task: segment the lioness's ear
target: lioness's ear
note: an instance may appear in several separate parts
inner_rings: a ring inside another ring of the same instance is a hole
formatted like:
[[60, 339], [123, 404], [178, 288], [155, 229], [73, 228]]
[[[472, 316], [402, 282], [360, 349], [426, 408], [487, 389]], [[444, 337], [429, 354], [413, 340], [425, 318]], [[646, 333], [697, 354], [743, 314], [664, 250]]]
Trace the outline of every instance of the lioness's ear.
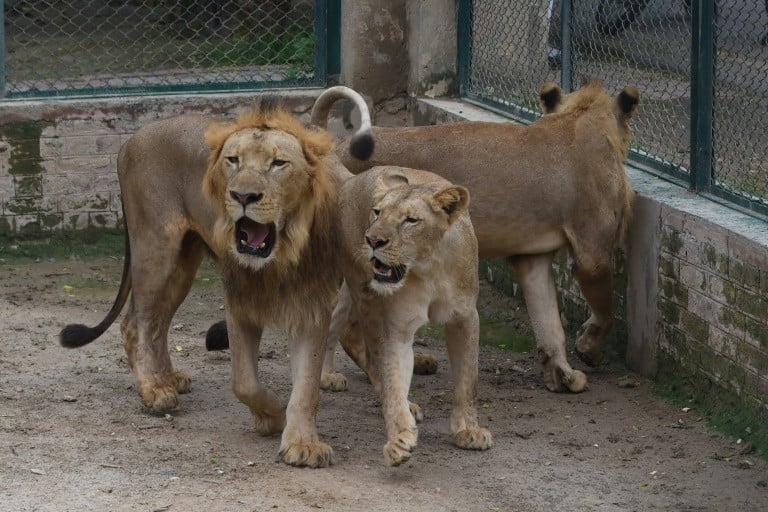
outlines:
[[562, 102], [564, 92], [555, 82], [547, 82], [542, 85], [539, 92], [540, 102], [545, 114], [549, 114], [555, 112]]
[[626, 120], [630, 119], [636, 110], [639, 100], [639, 90], [633, 86], [626, 86], [619, 94], [616, 99], [617, 107], [620, 115], [624, 116]]
[[433, 198], [439, 207], [449, 215], [449, 222], [453, 222], [459, 214], [468, 208], [470, 197], [469, 191], [464, 187], [456, 185], [452, 185], [441, 189], [434, 193]]

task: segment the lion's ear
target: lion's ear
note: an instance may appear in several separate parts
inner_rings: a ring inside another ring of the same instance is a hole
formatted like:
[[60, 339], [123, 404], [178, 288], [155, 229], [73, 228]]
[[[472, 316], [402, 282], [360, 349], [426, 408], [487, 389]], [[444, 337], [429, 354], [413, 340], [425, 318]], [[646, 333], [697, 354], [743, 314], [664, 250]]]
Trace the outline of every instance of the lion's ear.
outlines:
[[546, 82], [541, 87], [539, 93], [540, 102], [544, 112], [546, 114], [554, 113], [561, 104], [563, 99], [564, 93], [562, 89], [554, 82]]
[[442, 188], [433, 194], [433, 199], [441, 209], [447, 213], [449, 217], [449, 222], [453, 222], [461, 212], [465, 211], [469, 207], [470, 195], [468, 189], [462, 186], [454, 185]]
[[213, 150], [217, 150], [221, 148], [226, 140], [234, 131], [236, 127], [235, 123], [229, 122], [215, 122], [209, 126], [205, 133], [205, 141], [209, 148]]
[[619, 115], [628, 121], [633, 115], [637, 108], [639, 101], [639, 90], [633, 86], [626, 86], [619, 94], [616, 99], [616, 103]]

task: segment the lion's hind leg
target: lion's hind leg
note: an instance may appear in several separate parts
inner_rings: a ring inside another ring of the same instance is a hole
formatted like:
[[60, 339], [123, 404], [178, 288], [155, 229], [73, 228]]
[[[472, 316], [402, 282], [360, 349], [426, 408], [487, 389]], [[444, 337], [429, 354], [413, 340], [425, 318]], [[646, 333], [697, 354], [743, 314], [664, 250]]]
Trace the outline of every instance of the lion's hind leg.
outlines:
[[575, 275], [584, 296], [591, 309], [591, 315], [581, 326], [576, 343], [576, 354], [587, 365], [595, 367], [602, 363], [604, 357], [603, 348], [603, 342], [613, 323], [613, 271], [610, 256], [606, 254], [601, 258], [599, 263], [595, 263], [594, 258], [590, 258], [589, 264], [576, 263]]
[[490, 431], [479, 426], [477, 415], [478, 359], [479, 345], [479, 321], [476, 308], [471, 307], [467, 315], [456, 315], [445, 325], [446, 345], [455, 380], [454, 403], [450, 424], [456, 446], [463, 449], [482, 450], [489, 449], [493, 443]]
[[516, 256], [510, 259], [523, 288], [526, 305], [537, 342], [537, 351], [539, 355], [546, 387], [551, 391], [563, 391], [580, 392], [586, 389], [587, 379], [584, 373], [571, 367], [566, 359], [565, 336], [560, 319], [552, 264], [555, 252], [545, 254]]
[[343, 391], [347, 390], [347, 381], [345, 376], [335, 370], [334, 363], [335, 354], [339, 340], [343, 339], [346, 333], [350, 328], [352, 309], [352, 302], [346, 282], [344, 282], [339, 293], [338, 301], [333, 311], [331, 322], [326, 342], [326, 348], [324, 356], [320, 387], [324, 390], [331, 391]]
[[129, 309], [121, 326], [124, 346], [143, 404], [156, 413], [166, 412], [178, 406], [178, 394], [190, 391], [190, 380], [184, 372], [174, 371], [167, 345], [167, 335], [173, 315], [190, 290], [197, 270], [205, 254], [205, 246], [198, 236], [190, 233], [175, 245], [172, 240], [155, 240], [150, 244], [138, 244], [136, 249], [132, 246], [132, 268], [133, 292]]

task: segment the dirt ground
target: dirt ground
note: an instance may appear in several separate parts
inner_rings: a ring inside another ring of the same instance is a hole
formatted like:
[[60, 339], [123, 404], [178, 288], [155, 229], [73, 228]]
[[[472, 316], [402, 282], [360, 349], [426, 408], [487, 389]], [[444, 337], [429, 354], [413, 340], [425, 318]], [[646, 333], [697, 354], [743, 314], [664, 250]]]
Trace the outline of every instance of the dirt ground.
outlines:
[[[589, 372], [590, 390], [578, 395], [547, 393], [531, 355], [486, 346], [480, 351], [480, 421], [494, 432], [494, 448], [481, 454], [452, 447], [448, 427], [452, 390], [445, 352], [438, 339], [420, 338], [420, 349], [434, 353], [442, 364], [436, 376], [414, 376], [411, 398], [425, 410], [418, 446], [410, 462], [398, 468], [385, 467], [381, 453], [385, 439], [379, 401], [367, 381], [344, 354], [337, 355], [338, 367], [349, 377], [349, 392], [322, 394], [318, 420], [319, 434], [335, 449], [336, 465], [321, 470], [297, 469], [276, 461], [279, 437], [261, 438], [254, 433], [248, 409], [237, 401], [229, 387], [229, 352], [206, 353], [202, 337], [210, 322], [222, 318], [222, 295], [215, 269], [206, 267], [174, 320], [170, 344], [175, 366], [190, 373], [194, 387], [171, 416], [149, 416], [140, 404], [120, 343], [118, 324], [86, 348], [70, 350], [59, 347], [56, 337], [62, 326], [73, 321], [95, 324], [110, 307], [120, 277], [120, 258], [102, 257], [85, 261], [46, 261], [19, 265], [0, 262], [0, 429], [0, 509], [11, 511], [74, 511], [97, 510], [177, 511], [289, 510], [378, 511], [740, 511], [768, 511], [768, 465], [742, 444], [709, 430], [694, 410], [684, 411], [651, 395], [650, 382], [619, 369], [606, 368]], [[260, 367], [262, 378], [287, 399], [290, 386], [287, 354], [282, 333], [269, 332], [264, 342]], [[482, 308], [515, 306], [485, 286], [481, 299]]]

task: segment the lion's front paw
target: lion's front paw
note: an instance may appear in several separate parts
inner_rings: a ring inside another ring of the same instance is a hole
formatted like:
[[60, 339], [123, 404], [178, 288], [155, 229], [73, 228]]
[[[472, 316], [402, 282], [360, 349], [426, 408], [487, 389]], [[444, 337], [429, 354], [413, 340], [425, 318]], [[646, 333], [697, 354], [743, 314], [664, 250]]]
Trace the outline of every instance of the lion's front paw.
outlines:
[[320, 388], [327, 391], [339, 392], [347, 390], [347, 381], [345, 377], [341, 373], [335, 372], [334, 373], [322, 374]]
[[414, 364], [413, 373], [419, 375], [431, 375], [437, 373], [438, 365], [436, 358], [433, 356], [428, 354], [414, 353]]
[[409, 409], [411, 414], [416, 422], [419, 423], [423, 421], [423, 414], [422, 410], [418, 404], [409, 401]]
[[418, 432], [414, 429], [400, 432], [384, 446], [383, 453], [386, 463], [390, 466], [398, 466], [410, 460], [411, 454], [417, 443]]
[[493, 444], [492, 435], [488, 429], [477, 427], [479, 428], [461, 430], [455, 434], [454, 441], [457, 447], [470, 450], [488, 450]]
[[602, 364], [604, 357], [604, 353], [602, 349], [602, 340], [604, 339], [606, 330], [601, 328], [590, 318], [581, 326], [576, 343], [576, 355], [586, 364], [591, 367], [596, 367]]
[[285, 415], [284, 411], [280, 411], [279, 413], [271, 415], [267, 414], [253, 414], [254, 421], [254, 425], [256, 433], [262, 436], [269, 436], [281, 432], [285, 426]]
[[139, 391], [142, 402], [152, 413], [161, 414], [168, 412], [174, 409], [178, 406], [179, 402], [178, 392], [174, 386], [166, 385], [149, 385], [140, 387]]
[[318, 442], [312, 443], [298, 443], [285, 447], [281, 447], [279, 454], [283, 462], [293, 466], [316, 468], [326, 467], [334, 463], [334, 456], [332, 448], [328, 444]]
[[185, 394], [191, 392], [191, 380], [185, 372], [178, 371], [174, 371], [171, 376], [171, 382], [172, 384], [179, 394]]

